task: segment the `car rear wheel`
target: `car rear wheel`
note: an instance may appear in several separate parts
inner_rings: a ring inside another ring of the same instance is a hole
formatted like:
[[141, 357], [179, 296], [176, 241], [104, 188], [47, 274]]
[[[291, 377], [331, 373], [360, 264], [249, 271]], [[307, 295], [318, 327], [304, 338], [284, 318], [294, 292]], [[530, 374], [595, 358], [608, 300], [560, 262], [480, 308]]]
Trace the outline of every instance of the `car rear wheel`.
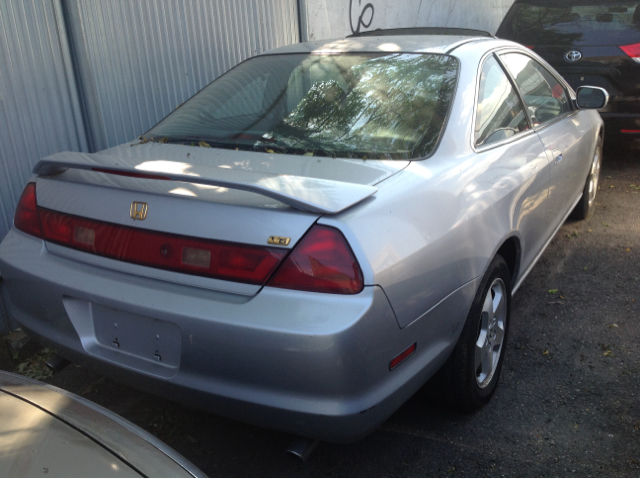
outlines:
[[493, 259], [478, 289], [461, 335], [451, 356], [451, 383], [454, 402], [461, 412], [470, 412], [480, 408], [489, 401], [494, 392], [498, 382], [506, 349], [510, 316], [511, 296], [511, 276], [505, 260], [499, 255]]
[[599, 183], [599, 179], [602, 159], [602, 141], [599, 139], [595, 149], [589, 173], [583, 191], [582, 197], [572, 212], [571, 219], [580, 220], [588, 219], [593, 213], [595, 209], [595, 200]]

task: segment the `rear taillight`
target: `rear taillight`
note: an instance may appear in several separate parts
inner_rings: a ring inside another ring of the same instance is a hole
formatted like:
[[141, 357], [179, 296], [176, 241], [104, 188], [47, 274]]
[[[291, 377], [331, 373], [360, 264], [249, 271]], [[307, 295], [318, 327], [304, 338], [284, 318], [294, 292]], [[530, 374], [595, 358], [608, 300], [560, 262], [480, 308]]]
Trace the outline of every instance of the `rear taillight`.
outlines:
[[42, 231], [37, 206], [35, 183], [29, 183], [25, 188], [18, 203], [14, 219], [14, 226], [19, 230], [30, 235], [42, 238]]
[[156, 268], [218, 279], [252, 284], [263, 285], [271, 278], [267, 285], [279, 288], [338, 294], [356, 294], [362, 291], [364, 284], [362, 272], [352, 251], [341, 232], [331, 227], [316, 225], [304, 236], [283, 263], [288, 250], [281, 248], [266, 247], [201, 239], [123, 226], [48, 210], [37, 206], [35, 183], [29, 183], [20, 198], [14, 220], [15, 227], [23, 232], [63, 246], [122, 261]]
[[268, 284], [272, 287], [316, 292], [346, 294], [358, 294], [364, 287], [362, 272], [356, 259], [344, 236], [336, 229], [327, 226], [315, 225], [297, 245], [275, 274]]
[[640, 63], [640, 43], [636, 43], [636, 44], [625, 45], [620, 47], [623, 51], [625, 53], [635, 61], [639, 63]]
[[38, 208], [44, 239], [67, 247], [118, 260], [151, 267], [218, 279], [252, 284], [263, 285], [272, 274], [288, 251], [284, 249], [232, 243], [194, 238], [122, 226], [79, 217]]

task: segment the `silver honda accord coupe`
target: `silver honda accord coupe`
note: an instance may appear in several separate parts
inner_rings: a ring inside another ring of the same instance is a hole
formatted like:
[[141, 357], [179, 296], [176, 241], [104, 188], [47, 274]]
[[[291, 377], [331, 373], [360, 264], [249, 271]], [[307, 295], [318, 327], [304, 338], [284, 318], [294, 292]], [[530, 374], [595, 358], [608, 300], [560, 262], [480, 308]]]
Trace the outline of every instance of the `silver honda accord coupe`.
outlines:
[[603, 124], [596, 110], [608, 101], [605, 90], [583, 86], [577, 93], [535, 53], [517, 44], [488, 37], [445, 35], [381, 35], [293, 45], [251, 58], [217, 79], [136, 141], [93, 154], [63, 152], [38, 161], [20, 200], [12, 229], [0, 246], [0, 270], [5, 280], [9, 313], [29, 333], [64, 356], [133, 386], [226, 416], [310, 438], [336, 442], [355, 441], [375, 429], [439, 370], [458, 410], [471, 411], [483, 406], [495, 391], [505, 353], [511, 315], [511, 298], [568, 215], [586, 219], [593, 210], [601, 162]]

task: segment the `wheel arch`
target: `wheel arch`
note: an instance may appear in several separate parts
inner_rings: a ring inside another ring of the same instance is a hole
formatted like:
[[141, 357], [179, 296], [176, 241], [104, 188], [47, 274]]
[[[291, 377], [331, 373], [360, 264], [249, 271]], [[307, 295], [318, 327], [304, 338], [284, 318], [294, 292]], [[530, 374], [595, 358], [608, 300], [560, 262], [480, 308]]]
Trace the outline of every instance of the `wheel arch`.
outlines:
[[514, 235], [505, 239], [500, 247], [499, 247], [494, 256], [500, 255], [506, 262], [510, 272], [512, 285], [515, 284], [519, 274], [521, 255], [521, 246], [520, 239]]

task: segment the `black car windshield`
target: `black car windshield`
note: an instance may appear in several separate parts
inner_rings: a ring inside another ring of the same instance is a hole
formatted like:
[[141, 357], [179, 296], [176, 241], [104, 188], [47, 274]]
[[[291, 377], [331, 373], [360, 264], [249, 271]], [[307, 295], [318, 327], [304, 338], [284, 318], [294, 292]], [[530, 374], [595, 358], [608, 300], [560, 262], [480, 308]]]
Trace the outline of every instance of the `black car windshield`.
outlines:
[[259, 56], [246, 61], [210, 84], [143, 136], [143, 140], [290, 154], [376, 159], [408, 159], [429, 156], [437, 146], [454, 94], [458, 68], [458, 59], [445, 55], [394, 53], [361, 53], [357, 54], [291, 54]]
[[562, 2], [545, 0], [526, 0], [513, 5], [497, 35], [508, 38], [526, 45], [626, 45], [640, 42], [640, 1], [615, 1], [571, 0]]

